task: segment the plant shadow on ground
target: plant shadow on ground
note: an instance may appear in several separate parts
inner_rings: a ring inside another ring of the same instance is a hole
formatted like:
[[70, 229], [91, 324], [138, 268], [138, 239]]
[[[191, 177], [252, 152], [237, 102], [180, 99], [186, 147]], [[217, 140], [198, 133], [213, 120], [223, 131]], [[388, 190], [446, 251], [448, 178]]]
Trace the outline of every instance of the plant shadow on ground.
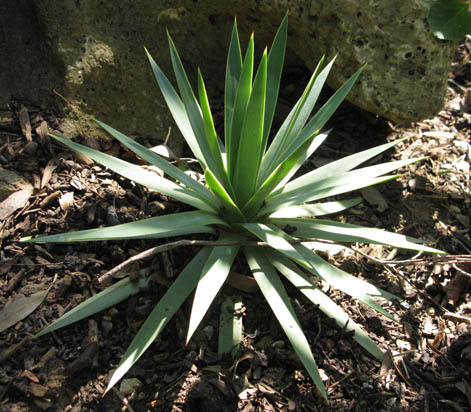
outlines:
[[[189, 346], [184, 345], [191, 303], [187, 301], [154, 344], [122, 380], [138, 385], [134, 391], [111, 392], [102, 398], [110, 369], [116, 366], [136, 331], [191, 254], [189, 249], [177, 249], [139, 264], [130, 271], [146, 270], [154, 274], [152, 288], [109, 310], [52, 334], [29, 342], [26, 338], [97, 290], [92, 280], [134, 254], [153, 246], [150, 241], [104, 242], [67, 245], [31, 245], [20, 247], [16, 242], [22, 235], [85, 229], [107, 224], [114, 209], [121, 222], [179, 211], [180, 205], [158, 194], [148, 192], [96, 166], [80, 162], [58, 145], [40, 144], [32, 151], [17, 125], [2, 134], [2, 166], [27, 175], [43, 173], [49, 160], [57, 156], [57, 163], [43, 192], [32, 199], [28, 208], [5, 222], [2, 231], [1, 305], [17, 294], [30, 294], [47, 288], [56, 273], [59, 277], [45, 302], [25, 320], [0, 334], [3, 361], [0, 376], [0, 411], [97, 411], [105, 407], [110, 410], [229, 411], [315, 410], [416, 411], [466, 410], [470, 408], [471, 332], [468, 324], [443, 317], [435, 302], [467, 317], [471, 313], [468, 286], [462, 284], [456, 303], [449, 304], [448, 286], [459, 274], [452, 266], [404, 266], [394, 270], [353, 253], [323, 253], [323, 257], [348, 271], [405, 298], [409, 308], [393, 305], [386, 308], [402, 323], [396, 324], [331, 289], [329, 295], [366, 329], [383, 350], [394, 353], [392, 365], [377, 363], [327, 317], [309, 303], [291, 285], [285, 284], [319, 366], [323, 370], [331, 404], [325, 407], [262, 296], [225, 286]], [[470, 143], [471, 139], [465, 127], [452, 127], [464, 116], [449, 106], [432, 121], [410, 126], [396, 126], [345, 103], [330, 122], [334, 131], [314, 157], [312, 166], [400, 137], [412, 137], [396, 149], [385, 153], [379, 162], [423, 155], [431, 158], [411, 166], [399, 180], [376, 186], [388, 209], [381, 211], [367, 202], [337, 218], [347, 222], [397, 231], [434, 242], [433, 246], [453, 254], [469, 253], [469, 220], [469, 194], [464, 193], [467, 182], [454, 163], [463, 153], [446, 134], [425, 138], [422, 131], [453, 131], [454, 139]], [[236, 360], [217, 358], [217, 310], [226, 295], [242, 294], [244, 303], [244, 344]], [[305, 81], [303, 72], [288, 70], [282, 94], [281, 110], [289, 108]], [[360, 250], [378, 259], [410, 259], [413, 253], [359, 245]], [[115, 142], [85, 141], [107, 152], [136, 161]], [[76, 203], [65, 212], [57, 202], [62, 194], [73, 191]], [[45, 118], [52, 129], [55, 125], [54, 115], [30, 109], [32, 123]], [[249, 270], [238, 260], [234, 270], [245, 275]], [[469, 90], [470, 84], [462, 83], [466, 90], [455, 90], [449, 101]]]

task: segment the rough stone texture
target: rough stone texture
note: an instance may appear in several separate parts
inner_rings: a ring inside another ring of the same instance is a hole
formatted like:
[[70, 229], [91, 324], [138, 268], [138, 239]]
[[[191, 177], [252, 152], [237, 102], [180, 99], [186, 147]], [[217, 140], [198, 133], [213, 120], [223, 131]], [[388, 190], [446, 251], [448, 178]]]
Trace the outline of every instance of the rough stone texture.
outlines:
[[[290, 9], [290, 25], [287, 60], [303, 64], [311, 71], [323, 53], [329, 59], [338, 53], [338, 59], [329, 80], [331, 87], [337, 87], [363, 63], [369, 64], [348, 99], [356, 105], [395, 121], [413, 121], [433, 116], [442, 106], [447, 83], [447, 77], [456, 44], [437, 40], [429, 31], [426, 18], [432, 0], [397, 0], [393, 2], [373, 0], [250, 0], [217, 1], [207, 0], [122, 0], [115, 2], [92, 0], [39, 0], [33, 1], [2, 0], [0, 37], [6, 46], [0, 54], [1, 86], [7, 92], [0, 97], [0, 105], [12, 98], [39, 101], [53, 97], [52, 88], [61, 93], [69, 104], [55, 96], [55, 101], [71, 113], [67, 126], [69, 134], [93, 132], [90, 120], [92, 115], [131, 135], [142, 135], [163, 139], [173, 123], [153, 78], [143, 50], [145, 45], [170, 78], [171, 72], [165, 29], [170, 31], [189, 73], [194, 76], [197, 65], [201, 67], [210, 95], [222, 90], [224, 80], [225, 58], [234, 14], [238, 17], [241, 39], [244, 45], [251, 31], [255, 31], [259, 48], [270, 42], [285, 12]], [[9, 53], [22, 63], [13, 65], [3, 53]], [[172, 137], [178, 136], [178, 132], [173, 128]]]
[[23, 177], [12, 171], [4, 169], [0, 167], [0, 202], [4, 200], [9, 196], [14, 193], [25, 188], [30, 188], [31, 184], [23, 178]]

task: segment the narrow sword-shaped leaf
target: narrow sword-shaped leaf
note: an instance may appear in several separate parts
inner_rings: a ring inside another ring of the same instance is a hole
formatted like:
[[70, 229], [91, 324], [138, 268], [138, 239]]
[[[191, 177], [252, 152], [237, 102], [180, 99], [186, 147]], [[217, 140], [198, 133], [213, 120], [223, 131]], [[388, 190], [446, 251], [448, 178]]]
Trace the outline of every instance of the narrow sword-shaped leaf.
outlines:
[[242, 297], [227, 297], [221, 306], [221, 310], [219, 320], [218, 356], [220, 358], [227, 353], [231, 353], [234, 358], [237, 354], [242, 338], [242, 331], [243, 327], [242, 322], [242, 315], [240, 312], [243, 307]]
[[217, 173], [218, 169], [218, 165], [214, 157], [207, 139], [201, 109], [197, 101], [190, 84], [179, 55], [173, 42], [170, 35], [167, 33], [168, 40], [170, 51], [171, 59], [182, 100], [184, 105], [192, 128], [204, 159], [205, 163], [209, 168]]
[[208, 145], [212, 155], [216, 169], [212, 171], [215, 174], [226, 189], [233, 197], [233, 192], [232, 187], [224, 166], [218, 137], [214, 125], [210, 109], [207, 95], [203, 79], [200, 71], [198, 68], [198, 88], [200, 103], [206, 135]]
[[284, 255], [310, 269], [310, 264], [286, 239], [287, 235], [277, 227], [258, 223], [245, 223], [240, 225], [256, 236], [261, 240], [265, 242], [272, 248], [278, 251]]
[[[188, 343], [210, 306], [215, 297], [224, 283], [229, 273], [230, 269], [239, 249], [239, 246], [220, 246], [214, 247], [205, 264], [201, 271], [200, 278], [197, 285], [193, 302], [186, 341]], [[228, 235], [223, 233], [218, 240], [225, 241], [238, 240], [238, 237]]]
[[288, 14], [286, 14], [278, 29], [268, 55], [267, 70], [267, 77], [266, 98], [262, 147], [262, 152], [264, 152], [266, 147], [277, 103], [281, 77], [285, 54], [288, 26]]
[[157, 82], [169, 109], [179, 129], [194, 155], [201, 165], [205, 166], [205, 160], [202, 153], [188, 117], [185, 106], [172, 85], [155, 61], [146, 49], [145, 50]]
[[277, 159], [278, 164], [283, 162], [287, 158], [315, 133], [323, 128], [327, 122], [343, 101], [360, 75], [365, 66], [362, 66], [357, 72], [348, 79], [320, 109], [313, 117], [294, 140], [289, 142], [292, 144], [284, 150], [283, 154]]
[[291, 218], [310, 217], [319, 216], [337, 213], [357, 205], [362, 202], [362, 198], [358, 197], [355, 198], [338, 201], [320, 203], [286, 207], [278, 210], [271, 214], [269, 218]]
[[363, 180], [353, 179], [346, 179], [346, 183], [330, 186], [325, 188], [313, 190], [312, 192], [300, 190], [293, 191], [289, 196], [278, 196], [267, 200], [266, 205], [260, 211], [257, 216], [258, 217], [269, 215], [273, 212], [279, 209], [293, 205], [318, 200], [328, 197], [350, 192], [362, 188], [393, 180], [401, 176], [402, 175], [394, 175], [390, 176], [385, 176], [369, 178], [364, 178]]
[[[383, 152], [393, 147], [405, 139], [400, 139], [400, 140], [378, 146], [343, 158], [325, 165], [303, 175], [289, 183], [289, 188], [294, 188], [303, 184], [307, 181], [320, 181], [335, 176], [340, 176], [345, 173], [350, 171], [361, 164], [373, 158]], [[288, 188], [281, 187], [272, 194], [276, 195], [282, 192], [289, 190]]]
[[194, 190], [198, 197], [210, 205], [219, 206], [218, 201], [210, 191], [206, 187], [189, 176], [183, 171], [164, 159], [156, 153], [150, 150], [111, 127], [98, 120], [94, 121], [101, 126], [105, 130], [124, 145], [143, 159], [161, 169], [165, 173], [177, 180], [178, 180], [190, 189]]
[[307, 145], [307, 148], [303, 154], [304, 145], [301, 145], [299, 149], [292, 154], [283, 164], [287, 161], [292, 157], [300, 153], [300, 155], [297, 161], [286, 175], [281, 181], [277, 187], [282, 187], [287, 184], [299, 169], [311, 156], [315, 152], [319, 146], [323, 143], [330, 133], [332, 129], [330, 129], [322, 133], [316, 134], [312, 140], [310, 144]]
[[205, 171], [205, 176], [206, 182], [211, 189], [214, 194], [220, 199], [222, 205], [221, 206], [220, 213], [223, 209], [225, 215], [229, 218], [229, 221], [236, 222], [245, 222], [245, 217], [240, 210], [230, 195], [223, 186], [214, 175], [208, 167]]
[[229, 49], [226, 67], [225, 88], [224, 116], [225, 132], [225, 144], [227, 148], [230, 144], [231, 140], [232, 118], [235, 106], [236, 96], [238, 88], [240, 75], [242, 70], [242, 58], [236, 20], [235, 18]]
[[243, 124], [245, 117], [247, 107], [252, 91], [252, 85], [254, 53], [254, 40], [253, 35], [250, 38], [240, 75], [232, 116], [231, 130], [230, 134], [226, 136], [227, 168], [231, 181], [233, 181], [234, 174]]
[[288, 198], [293, 194], [301, 192], [313, 194], [328, 187], [332, 187], [379, 176], [384, 175], [405, 166], [409, 165], [418, 161], [423, 160], [423, 158], [416, 158], [384, 163], [355, 170], [342, 174], [336, 174], [331, 177], [320, 179], [314, 174], [310, 172], [291, 182], [273, 194], [273, 198], [284, 197]]
[[396, 233], [388, 232], [384, 230], [366, 227], [339, 222], [319, 219], [271, 219], [269, 220], [281, 228], [288, 225], [291, 231], [291, 235], [298, 238], [315, 238], [329, 240], [335, 242], [354, 242], [380, 244], [395, 247], [416, 250], [433, 253], [444, 253], [442, 251], [422, 245], [422, 240]]
[[125, 300], [129, 297], [139, 292], [142, 288], [146, 288], [150, 282], [150, 278], [140, 278], [138, 282], [134, 281], [127, 277], [86, 300], [67, 312], [58, 319], [49, 325], [34, 336], [36, 338], [69, 325], [93, 315], [103, 310], [111, 307]]
[[267, 251], [266, 253], [272, 265], [291, 282], [296, 287], [313, 303], [324, 313], [335, 320], [338, 326], [348, 332], [354, 332], [353, 339], [359, 343], [364, 349], [377, 358], [382, 360], [384, 356], [383, 351], [377, 346], [363, 329], [356, 323], [331, 299], [318, 288], [312, 282], [303, 272], [298, 266], [288, 259], [281, 255], [272, 251]]
[[264, 296], [271, 308], [300, 359], [319, 390], [323, 398], [327, 401], [327, 394], [321, 378], [315, 361], [307, 340], [302, 330], [286, 291], [275, 270], [261, 250], [244, 247], [244, 252], [251, 270]]
[[335, 59], [330, 62], [328, 66], [321, 71], [324, 61], [323, 57], [319, 62], [311, 78], [302, 95], [285, 120], [274, 138], [263, 159], [258, 184], [261, 185], [268, 177], [280, 164], [278, 160], [285, 150], [294, 140], [304, 126], [310, 115], [322, 88]]
[[226, 224], [217, 215], [202, 211], [191, 211], [167, 215], [159, 216], [155, 217], [108, 227], [98, 228], [58, 234], [38, 236], [34, 238], [26, 238], [21, 240], [39, 243], [56, 243], [109, 240], [149, 238], [159, 238], [198, 233], [214, 233], [215, 230], [209, 225], [216, 224]]
[[106, 392], [115, 385], [141, 356], [157, 337], [197, 284], [201, 270], [212, 250], [210, 247], [205, 247], [191, 260], [170, 287], [165, 294], [154, 308], [136, 335], [123, 356], [122, 360], [113, 374], [107, 387]]
[[233, 179], [233, 185], [239, 206], [242, 207], [248, 201], [255, 191], [258, 173], [262, 156], [262, 146], [266, 88], [267, 64], [267, 53], [265, 48], [255, 79], [252, 92], [248, 103], [240, 137]]
[[355, 277], [330, 264], [324, 260], [315, 253], [302, 244], [295, 244], [293, 247], [309, 261], [312, 268], [308, 270], [319, 278], [325, 281], [332, 286], [351, 296], [392, 320], [397, 321], [393, 316], [386, 311], [374, 300], [372, 296], [379, 297], [390, 301], [395, 300], [402, 300], [395, 295], [379, 288], [372, 284]]
[[243, 213], [250, 218], [256, 214], [265, 200], [271, 192], [285, 180], [289, 179], [289, 176], [294, 174], [301, 165], [320, 145], [326, 136], [326, 135], [322, 136], [316, 136], [310, 141], [308, 141], [281, 164], [275, 170], [256, 192], [243, 208]]
[[193, 190], [177, 184], [167, 179], [161, 177], [136, 165], [132, 164], [90, 148], [73, 142], [67, 139], [52, 134], [48, 134], [52, 137], [68, 147], [89, 157], [93, 160], [121, 175], [139, 184], [172, 197], [178, 200], [202, 210], [213, 211], [216, 207], [213, 205], [209, 205], [198, 197]]

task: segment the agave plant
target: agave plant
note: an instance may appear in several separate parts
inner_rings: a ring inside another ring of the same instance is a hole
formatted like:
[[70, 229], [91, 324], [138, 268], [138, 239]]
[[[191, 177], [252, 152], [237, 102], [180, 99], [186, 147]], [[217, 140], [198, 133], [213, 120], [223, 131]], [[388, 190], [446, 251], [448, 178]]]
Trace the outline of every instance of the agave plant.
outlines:
[[[31, 242], [74, 242], [100, 240], [163, 238], [193, 234], [212, 234], [225, 245], [204, 246], [186, 266], [156, 305], [129, 346], [109, 383], [108, 390], [124, 375], [156, 338], [189, 295], [195, 291], [186, 341], [191, 338], [225, 281], [238, 254], [244, 255], [252, 274], [300, 359], [323, 397], [327, 400], [327, 394], [310, 348], [281, 279], [289, 281], [341, 327], [353, 333], [353, 338], [375, 358], [382, 359], [383, 352], [362, 329], [332, 300], [318, 288], [319, 280], [325, 282], [369, 306], [385, 316], [393, 318], [374, 298], [397, 299], [395, 295], [342, 271], [324, 260], [302, 241], [318, 239], [334, 242], [364, 242], [438, 253], [417, 239], [398, 234], [319, 218], [358, 205], [360, 198], [321, 202], [326, 198], [397, 178], [390, 172], [421, 159], [402, 160], [360, 168], [356, 168], [399, 142], [388, 143], [333, 162], [297, 177], [294, 175], [330, 133], [321, 131], [360, 75], [361, 67], [311, 118], [311, 113], [335, 59], [324, 65], [324, 58], [320, 61], [301, 96], [274, 137], [270, 133], [278, 95], [287, 37], [288, 20], [286, 16], [281, 23], [269, 52], [265, 49], [254, 76], [254, 37], [250, 38], [243, 58], [235, 21], [228, 53], [225, 85], [224, 140], [220, 139], [215, 129], [202, 76], [197, 74], [198, 98], [194, 94], [173, 41], [168, 34], [171, 58], [179, 94], [146, 49], [154, 75], [178, 127], [204, 172], [205, 184], [200, 183], [155, 153], [102, 122], [96, 122], [107, 132], [140, 157], [164, 171], [167, 177], [161, 177], [140, 167], [54, 135], [55, 139], [125, 177], [195, 208], [191, 211], [156, 217], [110, 227], [22, 239]], [[35, 336], [40, 336], [98, 312], [127, 298], [149, 282], [146, 277], [136, 283], [123, 279], [71, 310]], [[231, 334], [241, 326], [233, 312], [233, 318], [222, 322], [221, 352], [231, 351]], [[242, 304], [237, 299], [232, 307]]]

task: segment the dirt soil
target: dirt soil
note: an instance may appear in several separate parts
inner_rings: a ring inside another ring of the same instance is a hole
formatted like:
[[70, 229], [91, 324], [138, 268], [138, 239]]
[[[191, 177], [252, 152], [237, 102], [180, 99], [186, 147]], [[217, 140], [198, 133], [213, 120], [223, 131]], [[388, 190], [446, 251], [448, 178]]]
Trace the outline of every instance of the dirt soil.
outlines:
[[[51, 334], [32, 340], [30, 336], [102, 288], [95, 279], [132, 255], [165, 241], [94, 242], [75, 244], [36, 245], [17, 242], [23, 236], [91, 228], [184, 210], [179, 203], [129, 182], [53, 143], [43, 131], [57, 129], [59, 120], [45, 108], [35, 108], [22, 101], [12, 108], [13, 118], [0, 124], [0, 167], [20, 173], [35, 187], [25, 204], [0, 223], [0, 308], [20, 297], [47, 296], [31, 314], [0, 333], [0, 412], [46, 411], [222, 411], [471, 411], [471, 301], [470, 297], [471, 249], [470, 229], [471, 93], [471, 43], [460, 45], [450, 77], [446, 107], [433, 119], [410, 125], [396, 125], [344, 103], [331, 122], [334, 132], [311, 160], [310, 168], [393, 139], [408, 138], [375, 162], [420, 157], [427, 158], [406, 169], [402, 178], [362, 192], [364, 203], [338, 218], [347, 222], [386, 229], [418, 237], [453, 256], [434, 262], [427, 256], [380, 246], [357, 245], [357, 252], [324, 252], [325, 259], [404, 298], [408, 306], [388, 305], [388, 309], [400, 322], [394, 323], [331, 288], [330, 295], [364, 328], [387, 354], [383, 364], [370, 357], [353, 340], [290, 286], [286, 285], [327, 387], [330, 404], [325, 406], [262, 296], [225, 286], [188, 347], [184, 344], [191, 302], [187, 302], [145, 354], [114, 389], [103, 396], [112, 369], [116, 367], [137, 330], [194, 250], [176, 249], [137, 264], [120, 277], [143, 270], [154, 274], [151, 287], [117, 306]], [[225, 295], [242, 295], [244, 303], [244, 344], [239, 358], [217, 360], [218, 308]], [[290, 67], [283, 84], [279, 119], [283, 116], [305, 84], [306, 74]], [[81, 141], [105, 152], [137, 163], [136, 157], [112, 141], [97, 142], [82, 136]], [[237, 262], [235, 271], [249, 273], [242, 262]], [[157, 143], [140, 139], [149, 146]], [[220, 106], [215, 118], [221, 120]]]

